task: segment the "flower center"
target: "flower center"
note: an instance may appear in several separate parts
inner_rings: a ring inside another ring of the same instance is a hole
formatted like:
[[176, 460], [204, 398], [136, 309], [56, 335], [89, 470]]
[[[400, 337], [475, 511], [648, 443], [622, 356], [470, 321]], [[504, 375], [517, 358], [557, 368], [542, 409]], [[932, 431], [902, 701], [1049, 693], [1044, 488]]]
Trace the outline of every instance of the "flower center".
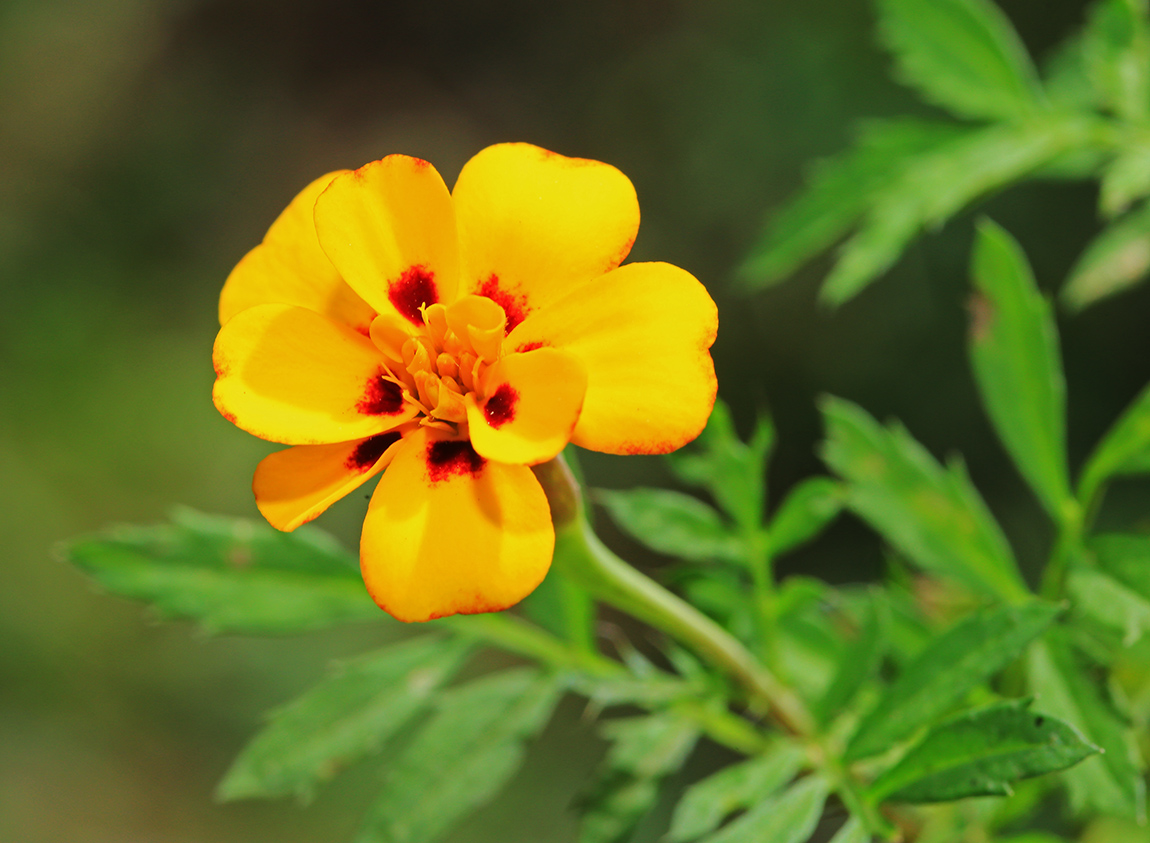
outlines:
[[[409, 399], [418, 404], [423, 414], [419, 424], [460, 433], [466, 433], [467, 414], [464, 396], [475, 392], [477, 401], [484, 407], [486, 370], [501, 357], [507, 319], [503, 307], [486, 297], [471, 294], [446, 307], [437, 303], [421, 307], [419, 311], [422, 323], [414, 335], [387, 317], [377, 317], [371, 328], [371, 339], [387, 358], [387, 371], [383, 377], [403, 387]], [[511, 419], [493, 395], [490, 399], [497, 405], [492, 412], [499, 418], [487, 418], [495, 426]]]

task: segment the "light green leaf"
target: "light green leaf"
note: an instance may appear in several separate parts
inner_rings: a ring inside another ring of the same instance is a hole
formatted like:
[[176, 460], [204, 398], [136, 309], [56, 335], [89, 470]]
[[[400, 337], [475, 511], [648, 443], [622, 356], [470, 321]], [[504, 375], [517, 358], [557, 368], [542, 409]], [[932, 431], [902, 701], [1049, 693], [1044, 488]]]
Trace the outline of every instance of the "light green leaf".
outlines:
[[811, 709], [819, 723], [827, 724], [840, 714], [850, 703], [868, 678], [874, 673], [882, 659], [886, 644], [885, 626], [879, 613], [881, 604], [874, 599], [863, 602], [863, 611], [858, 631], [848, 650], [839, 661], [836, 672], [826, 690]]
[[1033, 114], [1041, 108], [1041, 94], [1036, 72], [1014, 28], [998, 7], [988, 0], [879, 0], [879, 34], [884, 44], [897, 57], [897, 78], [919, 91], [925, 99], [950, 111], [959, 117], [979, 119], [1015, 119]]
[[813, 833], [821, 816], [828, 790], [825, 780], [818, 776], [810, 776], [800, 781], [781, 794], [761, 802], [744, 814], [715, 833], [703, 839], [704, 843], [805, 843]]
[[741, 562], [745, 555], [742, 542], [735, 537], [714, 508], [692, 496], [670, 490], [647, 488], [637, 488], [629, 490], [595, 490], [594, 500], [604, 505], [614, 520], [625, 532], [655, 551], [680, 558], [700, 562], [717, 560]]
[[1079, 814], [1090, 811], [1128, 817], [1144, 823], [1146, 794], [1137, 747], [1129, 728], [1103, 698], [1093, 679], [1082, 670], [1068, 646], [1057, 636], [1053, 634], [1033, 644], [1029, 652], [1028, 669], [1031, 690], [1035, 693], [1043, 710], [1076, 726], [1088, 740], [1103, 750], [1103, 755], [1089, 759], [1062, 774], [1069, 790], [1071, 806]]
[[448, 831], [458, 820], [492, 798], [515, 773], [525, 753], [524, 742], [539, 732], [550, 717], [562, 691], [556, 680], [531, 669], [517, 669], [490, 675], [440, 694], [436, 713], [389, 766], [385, 790], [371, 807], [357, 843], [432, 843]]
[[758, 289], [782, 281], [807, 261], [846, 235], [871, 204], [873, 197], [896, 181], [907, 162], [972, 131], [956, 125], [903, 118], [865, 123], [854, 148], [815, 165], [805, 189], [773, 218], [762, 237], [738, 271], [747, 289]]
[[1083, 118], [1052, 115], [1015, 124], [1001, 124], [963, 135], [908, 162], [887, 189], [875, 194], [860, 229], [844, 244], [839, 259], [819, 294], [826, 303], [836, 306], [848, 300], [895, 263], [911, 239], [924, 229], [936, 228], [960, 210], [980, 198], [1061, 159], [1064, 154], [1084, 146], [1092, 124]]
[[774, 441], [774, 429], [769, 417], [760, 415], [750, 441], [746, 444], [739, 439], [726, 404], [718, 400], [707, 425], [697, 441], [698, 447], [688, 451], [681, 451], [668, 456], [670, 467], [684, 483], [707, 489], [722, 509], [739, 525], [745, 529], [757, 528], [761, 523], [765, 501], [765, 481], [766, 461]]
[[1102, 569], [1118, 582], [1145, 600], [1150, 601], [1150, 537], [1139, 535], [1108, 534], [1094, 537], [1089, 546], [1094, 552]]
[[1087, 72], [1102, 106], [1125, 120], [1138, 121], [1146, 117], [1150, 108], [1150, 33], [1147, 26], [1145, 3], [1141, 0], [1103, 0], [1093, 7], [1083, 38], [1083, 54]]
[[1127, 289], [1145, 278], [1150, 269], [1150, 204], [1144, 203], [1108, 226], [1088, 246], [1072, 269], [1059, 295], [1063, 304], [1075, 312], [1097, 301]]
[[903, 555], [929, 571], [951, 577], [983, 593], [1015, 602], [1029, 595], [1005, 538], [959, 462], [944, 470], [901, 426], [882, 427], [857, 405], [835, 398], [825, 398], [821, 403], [827, 427], [827, 438], [821, 450], [825, 463], [846, 481], [846, 506], [869, 523]]
[[926, 802], [950, 801], [973, 796], [1011, 795], [1013, 782], [1067, 768], [1099, 751], [1083, 739], [1075, 728], [1055, 718], [1029, 710], [1029, 699], [1000, 703], [962, 714], [936, 726], [893, 767], [880, 776], [869, 788], [869, 795], [877, 801]]
[[179, 510], [167, 525], [115, 528], [95, 536], [74, 540], [63, 548], [62, 554], [111, 592], [151, 603], [162, 615], [196, 619], [207, 631], [276, 634], [304, 631], [351, 621], [383, 621], [386, 617], [366, 594], [355, 559], [319, 530], [303, 528], [291, 534], [281, 533], [262, 523]]
[[[1097, 446], [1084, 467], [1079, 485], [1079, 498], [1085, 506], [1092, 501], [1102, 484], [1117, 475], [1141, 473], [1150, 473], [1150, 384], [1135, 399], [1108, 431]], [[1150, 249], [1150, 237], [1146, 243]]]
[[316, 786], [360, 758], [379, 749], [429, 704], [433, 695], [458, 670], [470, 648], [469, 643], [425, 636], [343, 663], [333, 675], [285, 707], [272, 713], [269, 724], [245, 747], [221, 783], [216, 794], [223, 800], [296, 794], [309, 800]]
[[863, 822], [858, 817], [852, 817], [844, 824], [830, 841], [830, 843], [871, 843], [872, 837]]
[[684, 843], [715, 830], [731, 813], [752, 806], [769, 797], [786, 784], [798, 773], [804, 758], [802, 748], [793, 743], [780, 741], [762, 755], [728, 766], [687, 788], [674, 811], [668, 838], [671, 843]]
[[1065, 385], [1056, 327], [1048, 301], [1040, 294], [1023, 251], [1011, 235], [988, 219], [979, 222], [971, 269], [975, 295], [969, 345], [971, 360], [984, 405], [1006, 449], [1050, 515], [1061, 523], [1068, 507], [1074, 509], [1066, 458], [1065, 409]]
[[1102, 175], [1099, 203], [1100, 209], [1106, 217], [1111, 218], [1123, 213], [1136, 201], [1150, 195], [1150, 146], [1134, 146], [1123, 151], [1107, 165]]
[[884, 751], [945, 712], [969, 692], [1015, 659], [1032, 640], [1048, 627], [1059, 612], [1059, 608], [1036, 600], [1027, 604], [983, 609], [972, 614], [938, 637], [903, 670], [859, 726], [845, 753], [846, 760], [857, 760]]
[[827, 477], [812, 477], [801, 482], [790, 491], [772, 517], [768, 529], [772, 554], [777, 556], [803, 544], [819, 534], [839, 513], [843, 504], [842, 485]]
[[1150, 601], [1121, 582], [1102, 572], [1090, 569], [1077, 569], [1067, 575], [1066, 589], [1072, 602], [1073, 614], [1077, 617], [1084, 617], [1104, 627], [1115, 629], [1122, 637], [1122, 644], [1128, 647], [1137, 642], [1150, 628]]
[[1021, 834], [995, 838], [995, 843], [1071, 843], [1065, 838], [1043, 832], [1025, 832]]

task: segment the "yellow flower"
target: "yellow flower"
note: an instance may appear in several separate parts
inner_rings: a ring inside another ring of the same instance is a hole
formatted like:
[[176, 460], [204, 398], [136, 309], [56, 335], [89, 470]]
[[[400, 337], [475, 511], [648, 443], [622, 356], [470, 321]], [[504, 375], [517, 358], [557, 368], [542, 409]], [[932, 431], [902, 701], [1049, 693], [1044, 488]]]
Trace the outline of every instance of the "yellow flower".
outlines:
[[400, 154], [318, 179], [299, 194], [231, 273], [221, 294], [214, 402], [225, 418], [258, 437], [294, 446], [266, 457], [256, 470], [253, 486], [258, 508], [275, 528], [292, 531], [385, 469], [366, 514], [359, 553], [367, 589], [382, 608], [405, 622], [508, 608], [540, 584], [550, 564], [555, 539], [547, 499], [529, 466], [553, 459], [569, 441], [596, 451], [624, 454], [671, 452], [695, 437], [706, 423], [717, 387], [709, 351], [718, 326], [715, 306], [702, 285], [686, 271], [664, 263], [622, 263], [638, 230], [639, 212], [633, 185], [620, 171], [601, 162], [567, 158], [527, 144], [501, 144], [483, 150], [465, 165], [452, 192], [429, 163]]

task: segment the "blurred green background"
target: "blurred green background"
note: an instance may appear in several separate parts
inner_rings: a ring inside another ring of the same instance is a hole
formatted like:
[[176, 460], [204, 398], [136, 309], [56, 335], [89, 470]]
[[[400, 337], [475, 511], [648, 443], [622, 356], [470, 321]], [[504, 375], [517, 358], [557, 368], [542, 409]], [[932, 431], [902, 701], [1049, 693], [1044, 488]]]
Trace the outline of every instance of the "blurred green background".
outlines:
[[[0, 9], [0, 399], [0, 842], [39, 843], [349, 840], [380, 776], [378, 764], [353, 771], [305, 811], [290, 803], [215, 805], [211, 789], [264, 710], [288, 699], [320, 677], [327, 662], [396, 634], [391, 624], [285, 640], [205, 639], [186, 624], [157, 624], [136, 605], [101, 595], [51, 553], [54, 542], [110, 523], [158, 521], [176, 503], [228, 514], [256, 515], [248, 479], [269, 447], [220, 419], [210, 402], [216, 299], [225, 275], [299, 188], [320, 173], [401, 151], [432, 160], [450, 184], [468, 157], [492, 141], [527, 140], [566, 154], [607, 160], [629, 174], [638, 191], [644, 221], [632, 258], [673, 261], [703, 279], [720, 305], [721, 329], [714, 351], [722, 394], [745, 427], [757, 408], [770, 407], [781, 433], [770, 482], [779, 491], [820, 468], [812, 450], [821, 433], [813, 399], [826, 391], [856, 400], [878, 416], [899, 416], [937, 455], [958, 449], [1024, 559], [1037, 560], [1050, 541], [1039, 511], [1004, 457], [978, 406], [964, 351], [970, 213], [917, 243], [889, 276], [836, 314], [814, 304], [825, 259], [782, 288], [748, 297], [732, 292], [731, 276], [770, 212], [796, 190], [811, 159], [843, 149], [858, 118], [924, 110], [889, 79], [866, 0], [619, 0], [389, 3], [250, 0], [2, 0]], [[1150, 289], [1144, 287], [1062, 323], [1069, 386], [1071, 453], [1081, 457], [1150, 374]], [[457, 831], [454, 841], [568, 839], [574, 826], [570, 803], [601, 748], [574, 701], [567, 703], [507, 794]], [[1093, 185], [1038, 184], [997, 196], [982, 207], [1023, 241], [1044, 288], [1056, 287], [1097, 226]], [[786, 568], [845, 582], [874, 578], [882, 568], [881, 547], [863, 528], [846, 520]], [[1085, 4], [1068, 0], [1005, 0], [1003, 7], [1039, 59], [1081, 22]], [[601, 487], [670, 482], [658, 459], [586, 456], [588, 478]], [[337, 506], [318, 522], [354, 547], [366, 501], [361, 493]], [[1129, 483], [1115, 491], [1107, 518], [1148, 521], [1150, 488]], [[658, 567], [606, 525], [605, 535], [622, 551]], [[703, 750], [695, 759], [700, 770], [719, 759]]]

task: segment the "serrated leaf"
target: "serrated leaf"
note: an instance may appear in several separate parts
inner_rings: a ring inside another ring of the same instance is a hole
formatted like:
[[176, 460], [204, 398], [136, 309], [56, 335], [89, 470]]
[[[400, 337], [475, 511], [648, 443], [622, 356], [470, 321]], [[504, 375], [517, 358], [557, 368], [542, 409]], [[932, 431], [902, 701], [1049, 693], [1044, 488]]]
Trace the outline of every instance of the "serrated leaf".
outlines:
[[1035, 113], [1041, 106], [1041, 93], [1035, 70], [1014, 28], [998, 7], [988, 0], [879, 0], [879, 31], [882, 42], [896, 57], [898, 79], [919, 91], [925, 99], [961, 117], [979, 119], [1014, 119]]
[[884, 428], [857, 405], [835, 398], [826, 398], [820, 403], [828, 430], [821, 454], [828, 466], [846, 481], [845, 495], [847, 506], [872, 526], [903, 555], [929, 571], [951, 577], [983, 593], [1013, 601], [1024, 599], [1028, 594], [1007, 541], [958, 462], [945, 469], [898, 424]]
[[[1150, 472], [1150, 384], [1135, 399], [1103, 437], [1084, 466], [1079, 486], [1079, 497], [1084, 504], [1091, 502], [1101, 485], [1114, 476], [1119, 475]], [[1146, 242], [1150, 249], [1150, 239]]]
[[783, 280], [807, 261], [845, 236], [867, 209], [875, 195], [896, 180], [907, 162], [972, 131], [956, 125], [902, 118], [865, 123], [853, 149], [815, 164], [804, 189], [772, 219], [763, 236], [739, 269], [740, 276], [748, 289], [764, 288]]
[[813, 833], [821, 816], [828, 791], [826, 781], [816, 775], [803, 779], [781, 794], [761, 802], [746, 813], [713, 834], [703, 838], [703, 843], [805, 843]]
[[1109, 225], [1087, 247], [1072, 269], [1059, 295], [1063, 304], [1072, 310], [1078, 311], [1095, 302], [1127, 289], [1144, 279], [1150, 270], [1150, 204], [1144, 203]]
[[742, 543], [731, 531], [714, 508], [692, 496], [670, 490], [640, 487], [628, 490], [595, 490], [594, 499], [606, 508], [616, 523], [629, 535], [655, 551], [687, 560], [703, 562], [716, 560], [739, 562], [746, 556]]
[[768, 528], [771, 552], [777, 556], [797, 547], [818, 535], [841, 511], [843, 498], [841, 484], [827, 477], [812, 477], [801, 482], [789, 492], [771, 519]]
[[1011, 795], [1013, 782], [1067, 768], [1097, 752], [1074, 727], [1048, 715], [1029, 711], [1029, 699], [1000, 703], [962, 714], [936, 726], [893, 767], [878, 778], [869, 789], [870, 796], [877, 801], [889, 800], [915, 803], [949, 801], [974, 796]]
[[368, 596], [358, 572], [356, 560], [322, 532], [304, 528], [291, 534], [281, 533], [263, 523], [201, 514], [184, 509], [174, 514], [172, 524], [115, 528], [94, 536], [74, 540], [63, 548], [63, 555], [111, 592], [152, 604], [162, 615], [195, 619], [208, 631], [277, 634], [299, 632], [352, 621], [382, 621], [386, 617]]
[[358, 759], [377, 750], [404, 727], [431, 702], [432, 696], [459, 668], [471, 647], [467, 642], [421, 637], [341, 664], [333, 675], [288, 705], [272, 713], [269, 724], [242, 750], [216, 791], [221, 800], [296, 795], [309, 800], [315, 787]]
[[356, 840], [360, 843], [433, 843], [454, 826], [458, 820], [492, 798], [514, 774], [525, 755], [524, 741], [538, 733], [548, 721], [562, 691], [555, 679], [526, 667], [491, 675], [451, 689], [439, 696], [436, 713], [389, 766], [385, 789], [369, 810], [369, 814]]
[[1021, 654], [1027, 644], [1047, 628], [1059, 612], [1058, 607], [1035, 601], [1018, 606], [1003, 606], [977, 611], [934, 639], [901, 673], [859, 725], [845, 753], [846, 760], [857, 760], [886, 750], [944, 713], [974, 688], [995, 674]]
[[739, 439], [727, 405], [718, 399], [705, 429], [696, 441], [698, 446], [690, 451], [681, 451], [668, 456], [669, 465], [677, 476], [685, 483], [707, 489], [722, 509], [744, 530], [758, 527], [763, 517], [766, 461], [774, 441], [774, 428], [768, 416], [759, 416], [750, 441], [746, 443]]
[[858, 817], [852, 817], [842, 826], [829, 843], [871, 843], [872, 837], [863, 822]]
[[1051, 516], [1060, 523], [1068, 506], [1073, 506], [1066, 455], [1065, 415], [1066, 391], [1057, 332], [1050, 306], [1038, 289], [1023, 250], [1009, 233], [988, 219], [979, 222], [971, 269], [972, 278], [977, 294], [972, 303], [973, 316], [969, 344], [971, 360], [983, 403], [999, 436], [1013, 460]]
[[1150, 628], [1150, 601], [1121, 582], [1102, 572], [1089, 569], [1080, 569], [1069, 572], [1066, 582], [1067, 593], [1071, 600], [1075, 617], [1087, 618], [1099, 625], [1116, 630], [1122, 637], [1122, 644], [1128, 647], [1137, 642]]
[[797, 774], [804, 758], [802, 748], [792, 743], [780, 741], [764, 754], [726, 767], [687, 788], [674, 810], [668, 838], [671, 843], [685, 843], [717, 829], [724, 819], [736, 811], [748, 808], [771, 796]]
[[1103, 755], [1089, 759], [1062, 774], [1069, 790], [1072, 809], [1079, 814], [1090, 811], [1128, 817], [1144, 823], [1146, 794], [1137, 747], [1129, 728], [1104, 699], [1092, 678], [1085, 673], [1062, 638], [1053, 634], [1033, 644], [1029, 652], [1028, 671], [1030, 686], [1044, 710], [1076, 726], [1088, 740], [1103, 750]]
[[858, 231], [843, 245], [840, 256], [819, 294], [823, 301], [835, 307], [847, 301], [895, 263], [911, 239], [924, 229], [936, 228], [960, 210], [980, 198], [1060, 160], [1063, 155], [1084, 146], [1092, 124], [1079, 117], [1051, 116], [1015, 124], [1000, 124], [963, 135], [908, 162], [888, 188], [876, 194]]
[[882, 659], [886, 645], [885, 625], [879, 613], [882, 604], [872, 598], [863, 603], [863, 610], [857, 634], [839, 663], [831, 681], [823, 694], [812, 707], [812, 712], [820, 723], [827, 724], [840, 714], [850, 703], [868, 678], [874, 673]]
[[1145, 4], [1139, 0], [1104, 0], [1093, 7], [1083, 38], [1083, 53], [1087, 72], [1102, 106], [1125, 120], [1138, 121], [1146, 116], [1150, 107], [1150, 35], [1147, 25]]
[[1150, 195], [1150, 148], [1143, 146], [1136, 146], [1123, 151], [1107, 165], [1102, 175], [1099, 203], [1100, 209], [1106, 217], [1111, 218], [1123, 213], [1136, 201]]

